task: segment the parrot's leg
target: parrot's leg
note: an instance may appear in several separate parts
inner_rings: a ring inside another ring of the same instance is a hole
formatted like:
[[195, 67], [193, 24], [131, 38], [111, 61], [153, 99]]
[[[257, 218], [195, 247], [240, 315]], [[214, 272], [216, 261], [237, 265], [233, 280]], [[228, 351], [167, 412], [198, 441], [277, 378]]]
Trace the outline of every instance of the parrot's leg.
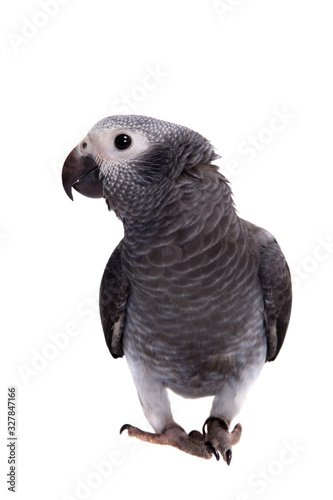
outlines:
[[205, 443], [204, 436], [197, 431], [189, 435], [174, 421], [171, 410], [169, 398], [165, 385], [159, 380], [145, 367], [140, 362], [133, 363], [131, 358], [127, 353], [127, 360], [136, 386], [143, 411], [148, 421], [156, 433], [147, 432], [128, 424], [122, 425], [121, 432], [127, 430], [129, 435], [146, 442], [172, 446], [190, 454], [207, 459], [217, 452], [210, 445]]
[[204, 425], [204, 430], [205, 442], [220, 453], [229, 466], [232, 458], [232, 446], [238, 443], [241, 437], [242, 429], [241, 425], [238, 423], [234, 428], [232, 432], [229, 432], [229, 426], [226, 420], [220, 417], [209, 417], [206, 421]]
[[229, 466], [230, 465], [232, 456], [232, 446], [239, 442], [241, 436], [242, 428], [240, 424], [236, 425], [232, 432], [229, 431], [230, 423], [239, 412], [244, 402], [247, 390], [248, 381], [244, 383], [236, 378], [231, 378], [223, 386], [214, 398], [210, 415], [203, 426], [203, 430], [206, 442], [210, 443], [222, 456]]

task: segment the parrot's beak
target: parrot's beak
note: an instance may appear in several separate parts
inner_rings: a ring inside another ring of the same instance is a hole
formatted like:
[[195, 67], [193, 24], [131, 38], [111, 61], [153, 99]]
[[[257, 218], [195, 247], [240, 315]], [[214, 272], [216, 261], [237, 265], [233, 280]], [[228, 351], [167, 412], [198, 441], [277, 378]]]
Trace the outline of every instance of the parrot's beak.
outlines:
[[102, 181], [99, 177], [99, 168], [95, 161], [91, 155], [86, 156], [81, 154], [78, 147], [76, 146], [68, 156], [65, 161], [62, 172], [62, 180], [64, 189], [68, 196], [73, 200], [72, 187], [80, 193], [88, 197], [95, 198], [103, 198], [103, 185]]

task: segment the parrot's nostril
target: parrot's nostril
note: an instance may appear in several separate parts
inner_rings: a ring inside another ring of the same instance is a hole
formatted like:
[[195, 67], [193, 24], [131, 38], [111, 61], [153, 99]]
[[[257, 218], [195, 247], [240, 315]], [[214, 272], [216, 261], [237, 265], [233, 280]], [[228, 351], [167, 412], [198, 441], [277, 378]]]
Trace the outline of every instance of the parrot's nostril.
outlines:
[[87, 148], [87, 144], [85, 141], [82, 145], [82, 148], [85, 149]]

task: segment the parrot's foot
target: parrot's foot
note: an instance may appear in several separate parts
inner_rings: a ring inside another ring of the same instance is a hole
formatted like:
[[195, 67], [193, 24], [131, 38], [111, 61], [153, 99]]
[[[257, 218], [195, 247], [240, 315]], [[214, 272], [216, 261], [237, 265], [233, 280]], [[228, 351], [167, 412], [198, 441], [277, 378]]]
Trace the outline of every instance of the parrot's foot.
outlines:
[[240, 439], [242, 431], [241, 424], [238, 423], [234, 428], [232, 432], [229, 432], [229, 427], [226, 421], [219, 417], [209, 417], [206, 421], [203, 427], [205, 443], [215, 449], [217, 454], [220, 452], [224, 460], [230, 465], [232, 457], [232, 446], [238, 443]]
[[183, 451], [192, 455], [206, 459], [210, 459], [214, 455], [218, 460], [219, 456], [215, 449], [210, 443], [205, 441], [204, 437], [199, 431], [193, 431], [188, 435], [181, 427], [176, 424], [173, 424], [165, 428], [165, 429], [162, 433], [158, 434], [143, 431], [138, 428], [128, 424], [126, 424], [121, 427], [120, 433], [127, 429], [129, 436], [135, 437], [143, 441], [163, 445], [167, 445], [175, 447], [182, 451]]

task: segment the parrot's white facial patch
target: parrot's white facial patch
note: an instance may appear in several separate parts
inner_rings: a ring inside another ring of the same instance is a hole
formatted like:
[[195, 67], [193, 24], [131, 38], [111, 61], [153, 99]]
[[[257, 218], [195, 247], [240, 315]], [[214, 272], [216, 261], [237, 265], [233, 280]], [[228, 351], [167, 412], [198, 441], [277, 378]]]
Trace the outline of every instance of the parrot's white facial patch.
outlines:
[[98, 164], [106, 164], [111, 165], [127, 163], [130, 160], [136, 158], [141, 154], [148, 150], [151, 144], [147, 138], [140, 132], [128, 129], [118, 129], [103, 129], [105, 130], [92, 129], [83, 140], [80, 145], [80, 152], [85, 155], [90, 154], [93, 156]]

